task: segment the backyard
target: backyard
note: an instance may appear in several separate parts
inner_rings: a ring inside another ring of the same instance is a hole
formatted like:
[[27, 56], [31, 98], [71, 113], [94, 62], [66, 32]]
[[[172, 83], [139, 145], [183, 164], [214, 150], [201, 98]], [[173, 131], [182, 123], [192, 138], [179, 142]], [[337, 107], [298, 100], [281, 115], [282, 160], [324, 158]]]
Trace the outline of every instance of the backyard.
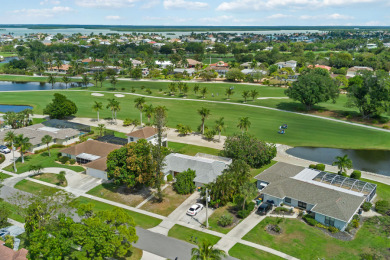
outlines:
[[[51, 149], [51, 156], [49, 156], [48, 152], [43, 152], [39, 154], [26, 154], [25, 157], [25, 162], [23, 163], [21, 162], [21, 158], [18, 159], [16, 165], [18, 174], [30, 171], [30, 167], [39, 165], [43, 168], [53, 167], [58, 168], [66, 168], [77, 172], [81, 172], [84, 171], [84, 168], [80, 166], [64, 165], [56, 162], [58, 153], [61, 149], [56, 148], [58, 149]], [[10, 165], [4, 168], [5, 171], [13, 172], [13, 164]]]
[[[238, 131], [237, 122], [239, 117], [248, 116], [251, 122], [249, 132], [259, 138], [270, 142], [286, 144], [293, 146], [304, 146], [360, 149], [390, 149], [390, 142], [389, 133], [347, 124], [280, 111], [269, 110], [264, 108], [243, 106], [236, 104], [199, 103], [199, 101], [169, 100], [146, 98], [146, 104], [163, 105], [168, 109], [168, 127], [175, 127], [179, 123], [188, 125], [194, 130], [201, 122], [197, 110], [202, 106], [211, 110], [211, 114], [206, 121], [206, 125], [212, 127], [215, 121], [223, 115], [225, 118], [226, 130], [223, 134], [228, 135]], [[43, 107], [51, 101], [54, 91], [19, 93], [6, 92], [1, 94], [0, 103], [7, 104], [29, 104], [34, 106], [34, 113], [42, 114]], [[95, 100], [106, 104], [108, 98], [116, 98], [113, 93], [105, 93], [103, 97], [93, 97], [89, 91], [60, 91], [77, 104], [78, 108], [77, 116], [95, 118], [96, 114], [91, 108]], [[117, 98], [120, 102], [121, 109], [118, 113], [118, 119], [133, 118], [139, 118], [139, 111], [134, 108], [134, 101], [136, 97], [132, 95], [127, 95], [122, 98]], [[283, 135], [277, 133], [278, 128], [284, 122], [289, 126], [287, 133]], [[110, 118], [112, 113], [108, 110], [102, 110], [100, 114], [101, 118]], [[229, 111], [229, 116], [226, 116], [226, 111]]]

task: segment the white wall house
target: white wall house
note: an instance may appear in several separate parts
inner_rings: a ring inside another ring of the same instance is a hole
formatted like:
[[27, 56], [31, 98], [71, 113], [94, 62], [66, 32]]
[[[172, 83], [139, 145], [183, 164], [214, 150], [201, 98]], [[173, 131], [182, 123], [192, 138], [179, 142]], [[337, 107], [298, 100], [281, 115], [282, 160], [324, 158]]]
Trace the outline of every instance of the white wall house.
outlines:
[[[158, 136], [157, 131], [155, 128], [151, 127], [145, 127], [143, 128], [135, 131], [128, 134], [126, 134], [128, 141], [128, 143], [135, 142], [136, 142], [140, 139], [145, 139], [150, 143], [154, 145], [158, 145]], [[168, 146], [168, 142], [167, 137], [168, 136], [164, 135], [162, 137], [162, 145], [167, 147]]]

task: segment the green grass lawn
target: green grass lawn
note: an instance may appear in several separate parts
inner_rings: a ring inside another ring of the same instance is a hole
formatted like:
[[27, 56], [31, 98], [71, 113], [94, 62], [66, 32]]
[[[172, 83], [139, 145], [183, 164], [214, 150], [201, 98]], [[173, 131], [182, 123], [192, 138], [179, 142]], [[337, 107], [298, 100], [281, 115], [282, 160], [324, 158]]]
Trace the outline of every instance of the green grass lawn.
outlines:
[[[213, 245], [217, 243], [220, 239], [220, 237], [219, 237], [199, 231], [192, 229], [176, 224], [169, 230], [168, 235], [169, 237], [173, 237], [193, 244], [197, 244], [196, 243], [195, 241], [199, 242], [203, 240], [207, 240]], [[194, 239], [197, 238], [196, 240]]]
[[[16, 75], [12, 75], [2, 74], [4, 75], [0, 75], [0, 81], [8, 81], [27, 82], [47, 82], [48, 77], [45, 76], [41, 77], [24, 76]], [[61, 82], [61, 80], [62, 76], [55, 76], [57, 82]], [[71, 82], [81, 82], [81, 79], [71, 79]]]
[[176, 153], [180, 153], [192, 156], [196, 155], [198, 153], [204, 153], [214, 155], [218, 155], [220, 151], [221, 150], [211, 148], [193, 145], [181, 143], [173, 142], [168, 142], [168, 147], [173, 150], [172, 151]]
[[39, 124], [47, 120], [44, 118], [33, 118], [32, 120], [33, 124]]
[[226, 215], [231, 215], [232, 217], [234, 216], [233, 214], [229, 212], [229, 208], [233, 206], [235, 204], [231, 203], [226, 204], [228, 205], [219, 208], [215, 210], [209, 218], [209, 225], [211, 230], [216, 231], [221, 233], [226, 234], [237, 225], [232, 225], [227, 227], [223, 227], [218, 224], [218, 221], [221, 216]]
[[381, 254], [385, 259], [390, 256], [388, 249], [389, 245], [388, 237], [384, 233], [382, 227], [366, 222], [358, 232], [354, 240], [350, 241], [342, 241], [331, 237], [327, 235], [322, 231], [306, 224], [298, 219], [286, 219], [279, 225], [283, 233], [280, 235], [272, 235], [265, 231], [265, 227], [270, 223], [274, 223], [276, 219], [267, 217], [248, 233], [242, 239], [263, 245], [301, 259], [359, 259], [359, 255], [363, 253], [374, 253]]
[[3, 180], [10, 177], [12, 176], [1, 172], [0, 173], [0, 180]]
[[[137, 226], [147, 229], [154, 227], [160, 224], [162, 220], [152, 217], [139, 213], [128, 210], [125, 210], [134, 220]], [[78, 197], [75, 201], [76, 203], [85, 204], [90, 203], [94, 204], [94, 210], [99, 211], [108, 210], [112, 210], [116, 208], [115, 206], [91, 199], [84, 197]]]
[[18, 55], [16, 53], [4, 52], [0, 52], [0, 56], [7, 57], [13, 57]]
[[[32, 178], [49, 183], [60, 186], [58, 179], [57, 178], [58, 174], [50, 173], [41, 173], [43, 174], [36, 175], [32, 177]], [[67, 185], [66, 180], [65, 183], [61, 185], [62, 187], [66, 187]]]
[[360, 180], [376, 184], [377, 186], [376, 195], [377, 193], [377, 199], [381, 199], [385, 200], [390, 201], [390, 185], [388, 185], [378, 182], [373, 181], [368, 179], [363, 179], [363, 178]]
[[99, 185], [87, 192], [88, 194], [110, 200], [130, 206], [135, 207], [147, 198], [151, 194], [146, 188], [138, 192], [129, 193], [124, 186], [113, 184], [115, 183], [104, 183]]
[[[47, 151], [39, 154], [29, 154], [25, 157], [25, 161], [26, 162], [22, 163], [20, 157], [17, 161], [16, 165], [17, 169], [17, 173], [23, 173], [29, 171], [31, 165], [40, 165], [44, 168], [52, 167], [69, 169], [77, 172], [81, 172], [84, 171], [84, 168], [80, 166], [63, 165], [56, 162], [55, 162], [57, 158], [57, 154], [61, 149], [62, 148], [59, 148], [55, 149], [51, 149], [51, 154], [50, 158], [49, 155]], [[10, 172], [13, 172], [13, 164], [10, 165], [3, 169]]]
[[[210, 109], [211, 113], [205, 124], [213, 128], [214, 121], [224, 115], [227, 128], [224, 134], [228, 135], [238, 131], [237, 127], [238, 119], [243, 116], [248, 116], [252, 124], [249, 132], [259, 138], [271, 142], [285, 144], [293, 146], [302, 146], [325, 147], [359, 149], [390, 149], [390, 142], [389, 133], [331, 121], [278, 111], [268, 110], [261, 108], [241, 106], [226, 104], [203, 103], [195, 101], [171, 100], [165, 100], [146, 98], [146, 104], [161, 105], [166, 106], [168, 110], [168, 127], [175, 127], [179, 123], [189, 125], [195, 130], [201, 122], [197, 111], [201, 106]], [[35, 113], [42, 114], [43, 107], [52, 100], [53, 94], [57, 91], [42, 92], [16, 93], [9, 92], [1, 94], [0, 103], [5, 104], [28, 104], [33, 106]], [[93, 97], [90, 92], [78, 91], [59, 91], [77, 104], [78, 108], [77, 116], [94, 118], [97, 114], [91, 109], [94, 101], [101, 101], [105, 106], [108, 98], [115, 98], [113, 94], [107, 93], [102, 97]], [[136, 96], [128, 95], [123, 98], [117, 98], [120, 102], [121, 109], [118, 113], [118, 119], [133, 118], [139, 118], [139, 111], [133, 107]], [[277, 133], [279, 126], [284, 123], [289, 125], [287, 132], [284, 136]], [[100, 112], [102, 118], [109, 118], [112, 113], [108, 110], [104, 110]]]
[[238, 243], [232, 247], [229, 251], [229, 255], [238, 259], [245, 260], [259, 260], [257, 259], [266, 260], [273, 260], [284, 259], [272, 254], [252, 247], [239, 243]]
[[25, 179], [20, 181], [15, 185], [15, 187], [16, 189], [37, 195], [40, 194], [44, 194], [51, 195], [59, 191], [59, 189], [51, 187], [46, 186], [32, 181], [26, 180]]
[[11, 211], [11, 215], [8, 217], [14, 220], [19, 222], [24, 223], [25, 220], [24, 219], [20, 214], [21, 210], [18, 206], [15, 205], [5, 201], [2, 201], [1, 203], [5, 204], [10, 211]]

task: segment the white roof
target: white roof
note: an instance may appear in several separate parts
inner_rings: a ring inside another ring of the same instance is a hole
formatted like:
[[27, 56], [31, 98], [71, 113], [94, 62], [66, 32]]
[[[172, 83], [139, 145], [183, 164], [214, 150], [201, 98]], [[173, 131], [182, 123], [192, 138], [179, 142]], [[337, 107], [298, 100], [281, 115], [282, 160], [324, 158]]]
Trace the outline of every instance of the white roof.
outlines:
[[99, 156], [86, 153], [82, 153], [78, 155], [75, 157], [80, 158], [86, 160], [88, 160], [93, 161], [98, 159], [102, 157]]

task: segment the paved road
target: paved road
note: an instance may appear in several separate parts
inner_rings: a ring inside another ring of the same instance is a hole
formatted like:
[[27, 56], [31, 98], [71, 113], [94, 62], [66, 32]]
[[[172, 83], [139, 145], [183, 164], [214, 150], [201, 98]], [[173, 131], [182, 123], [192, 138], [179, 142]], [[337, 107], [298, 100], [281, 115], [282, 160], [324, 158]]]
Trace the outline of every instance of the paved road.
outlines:
[[[159, 234], [137, 227], [137, 234], [139, 238], [138, 242], [134, 246], [141, 249], [163, 257], [170, 259], [174, 259], [177, 257], [178, 260], [191, 260], [191, 249], [195, 247], [195, 245], [173, 238], [169, 237]], [[229, 257], [224, 258], [227, 260], [233, 260], [237, 258]]]

